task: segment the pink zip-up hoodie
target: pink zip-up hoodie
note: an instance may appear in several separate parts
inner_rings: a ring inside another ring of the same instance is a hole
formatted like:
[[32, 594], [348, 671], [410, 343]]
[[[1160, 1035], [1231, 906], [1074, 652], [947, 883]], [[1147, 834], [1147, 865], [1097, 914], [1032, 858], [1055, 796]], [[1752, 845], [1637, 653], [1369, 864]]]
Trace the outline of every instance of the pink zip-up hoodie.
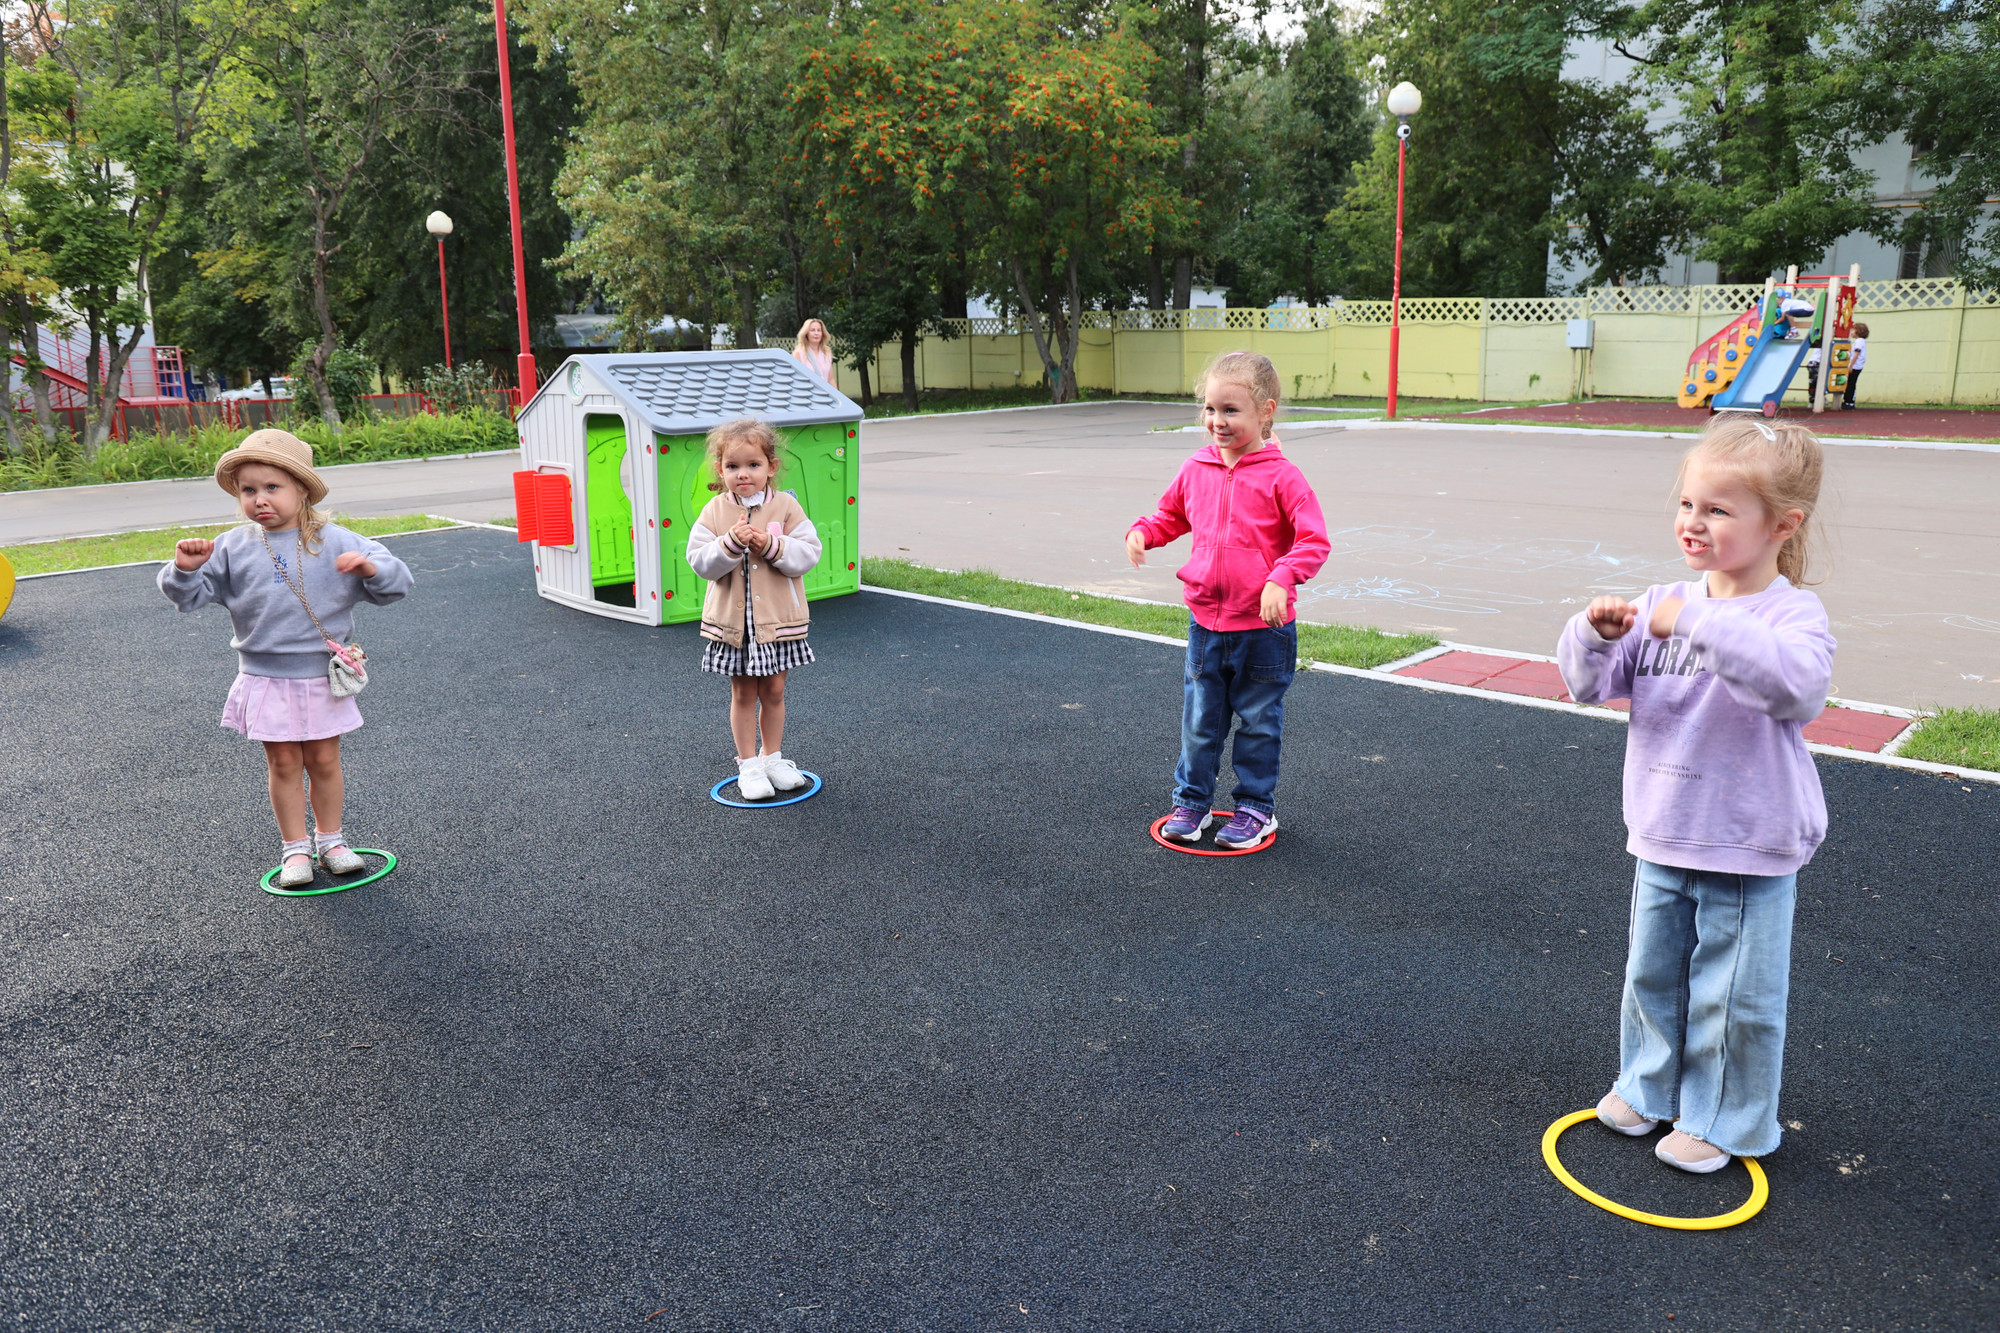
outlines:
[[1287, 589], [1287, 624], [1295, 617], [1296, 587], [1318, 575], [1331, 550], [1327, 528], [1317, 497], [1300, 470], [1285, 457], [1276, 440], [1268, 440], [1260, 450], [1243, 455], [1233, 469], [1225, 466], [1218, 447], [1211, 443], [1184, 463], [1153, 515], [1138, 519], [1132, 526], [1143, 534], [1147, 549], [1161, 547], [1192, 531], [1194, 551], [1177, 574], [1184, 584], [1184, 599], [1196, 623], [1211, 631], [1236, 631], [1265, 627], [1259, 609], [1263, 586], [1269, 581]]

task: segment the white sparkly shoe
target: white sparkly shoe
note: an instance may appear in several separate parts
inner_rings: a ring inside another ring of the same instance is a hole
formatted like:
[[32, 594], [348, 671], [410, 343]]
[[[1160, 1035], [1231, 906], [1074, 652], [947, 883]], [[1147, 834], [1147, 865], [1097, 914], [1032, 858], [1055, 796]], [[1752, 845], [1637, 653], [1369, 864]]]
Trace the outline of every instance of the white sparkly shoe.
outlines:
[[807, 779], [793, 762], [783, 756], [781, 752], [773, 751], [762, 756], [764, 772], [773, 788], [780, 792], [795, 791], [807, 785]]
[[319, 859], [329, 872], [336, 875], [352, 874], [365, 868], [365, 862], [346, 845], [343, 832], [337, 829], [329, 832], [315, 832], [315, 845]]
[[748, 758], [738, 758], [739, 772], [738, 790], [742, 798], [747, 801], [759, 801], [771, 798], [775, 793], [774, 787], [766, 772], [764, 756], [758, 755]]
[[334, 875], [349, 875], [365, 868], [365, 863], [361, 857], [343, 845], [338, 845], [322, 851], [320, 857], [322, 864]]
[[308, 853], [298, 852], [285, 857], [277, 881], [278, 886], [284, 888], [294, 888], [311, 884], [314, 879], [314, 870], [312, 858]]

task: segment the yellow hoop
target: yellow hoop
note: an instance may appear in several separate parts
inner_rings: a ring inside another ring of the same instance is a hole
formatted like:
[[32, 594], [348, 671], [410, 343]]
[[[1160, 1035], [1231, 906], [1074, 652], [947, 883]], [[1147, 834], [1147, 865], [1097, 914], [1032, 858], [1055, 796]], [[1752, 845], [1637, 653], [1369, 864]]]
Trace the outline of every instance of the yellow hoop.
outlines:
[[1557, 1143], [1562, 1133], [1572, 1126], [1597, 1117], [1596, 1109], [1587, 1109], [1564, 1116], [1549, 1126], [1542, 1139], [1542, 1152], [1549, 1169], [1570, 1190], [1596, 1206], [1623, 1217], [1654, 1226], [1686, 1230], [1712, 1230], [1730, 1227], [1748, 1220], [1762, 1210], [1769, 1198], [1768, 1179], [1755, 1158], [1739, 1158], [1751, 1177], [1752, 1191], [1747, 1203], [1728, 1213], [1704, 1218], [1679, 1218], [1643, 1212], [1606, 1199], [1580, 1184], [1559, 1161]]

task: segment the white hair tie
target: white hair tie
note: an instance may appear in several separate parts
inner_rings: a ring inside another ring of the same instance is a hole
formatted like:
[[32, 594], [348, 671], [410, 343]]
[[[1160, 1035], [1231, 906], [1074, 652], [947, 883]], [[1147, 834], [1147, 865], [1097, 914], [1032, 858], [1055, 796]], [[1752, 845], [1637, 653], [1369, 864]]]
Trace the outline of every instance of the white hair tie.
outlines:
[[1770, 426], [1760, 421], [1753, 421], [1753, 425], [1758, 429], [1767, 442], [1775, 443], [1777, 439], [1776, 431]]

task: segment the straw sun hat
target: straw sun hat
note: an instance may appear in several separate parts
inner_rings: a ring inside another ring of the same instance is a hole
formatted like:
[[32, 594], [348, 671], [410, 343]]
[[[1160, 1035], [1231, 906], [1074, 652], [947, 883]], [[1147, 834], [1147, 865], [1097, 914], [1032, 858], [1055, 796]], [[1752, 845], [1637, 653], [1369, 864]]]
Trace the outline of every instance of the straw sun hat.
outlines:
[[217, 462], [214, 475], [220, 487], [234, 496], [237, 490], [235, 475], [237, 467], [247, 463], [260, 463], [276, 467], [290, 474], [305, 488], [309, 503], [316, 504], [326, 496], [329, 488], [313, 469], [313, 451], [308, 443], [284, 430], [265, 428], [253, 432], [238, 446], [222, 455]]

